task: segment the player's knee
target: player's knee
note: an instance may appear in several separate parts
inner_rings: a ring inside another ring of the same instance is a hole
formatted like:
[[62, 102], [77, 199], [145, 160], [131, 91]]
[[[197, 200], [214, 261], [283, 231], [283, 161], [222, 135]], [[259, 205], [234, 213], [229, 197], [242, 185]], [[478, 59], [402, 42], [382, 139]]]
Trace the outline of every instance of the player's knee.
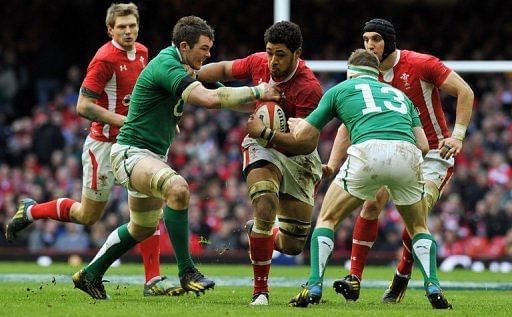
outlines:
[[172, 169], [172, 168], [168, 167], [162, 169], [157, 172], [151, 177], [150, 184], [150, 190], [153, 196], [158, 198], [165, 199], [170, 196], [173, 195], [173, 191], [179, 191], [175, 193], [182, 195], [183, 188], [180, 188], [186, 186], [188, 192], [188, 186], [185, 180]]
[[256, 182], [249, 187], [248, 193], [256, 212], [266, 212], [264, 211], [272, 212], [277, 210], [278, 202], [279, 188], [277, 183], [271, 179]]
[[188, 183], [184, 179], [184, 178], [180, 176], [176, 176], [172, 183], [168, 188], [168, 190], [166, 194], [166, 198], [168, 202], [181, 205], [188, 205], [190, 195]]

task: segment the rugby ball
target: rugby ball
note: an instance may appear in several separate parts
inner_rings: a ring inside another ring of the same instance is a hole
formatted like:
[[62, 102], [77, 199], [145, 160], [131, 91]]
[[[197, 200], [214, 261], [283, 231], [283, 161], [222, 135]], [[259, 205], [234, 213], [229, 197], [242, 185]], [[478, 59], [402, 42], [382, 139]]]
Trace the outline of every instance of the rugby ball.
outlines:
[[[278, 103], [271, 101], [264, 101], [259, 104], [255, 112], [256, 116], [261, 119], [264, 125], [276, 131], [286, 132], [286, 118], [284, 110], [280, 107]], [[257, 141], [260, 145], [265, 147], [268, 145], [268, 141], [264, 139], [258, 138]]]

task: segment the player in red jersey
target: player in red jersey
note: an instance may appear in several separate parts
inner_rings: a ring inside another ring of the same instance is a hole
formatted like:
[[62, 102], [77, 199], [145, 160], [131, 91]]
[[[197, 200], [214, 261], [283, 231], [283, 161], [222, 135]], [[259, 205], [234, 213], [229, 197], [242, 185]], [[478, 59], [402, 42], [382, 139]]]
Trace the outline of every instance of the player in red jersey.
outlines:
[[[82, 155], [83, 171], [82, 201], [78, 202], [68, 198], [62, 198], [44, 203], [37, 203], [31, 199], [22, 200], [16, 214], [7, 226], [6, 237], [11, 241], [15, 239], [19, 232], [38, 219], [53, 219], [63, 222], [71, 222], [90, 226], [97, 222], [102, 216], [115, 180], [110, 163], [110, 150], [125, 119], [130, 101], [131, 92], [140, 73], [148, 61], [148, 49], [136, 41], [139, 29], [139, 15], [137, 6], [132, 3], [127, 4], [113, 4], [107, 9], [106, 26], [111, 40], [99, 48], [88, 67], [86, 76], [82, 84], [77, 104], [77, 112], [82, 116], [92, 121], [90, 132], [85, 141]], [[158, 229], [153, 236], [143, 241], [140, 245], [144, 263], [146, 281], [143, 292], [145, 296], [173, 294], [181, 294], [181, 288], [172, 285], [160, 275], [159, 253], [160, 253]]]
[[[423, 176], [425, 180], [424, 197], [429, 212], [439, 198], [444, 186], [449, 180], [453, 172], [454, 158], [462, 149], [464, 136], [471, 117], [474, 98], [472, 89], [457, 73], [446, 66], [437, 57], [408, 50], [400, 50], [396, 48], [396, 35], [394, 27], [389, 21], [382, 19], [373, 19], [365, 23], [363, 37], [365, 48], [375, 53], [381, 59], [379, 80], [388, 83], [404, 92], [415, 104], [428, 140], [430, 150], [424, 159], [423, 168]], [[389, 198], [389, 192], [384, 188], [379, 191], [376, 201], [366, 201], [356, 222], [353, 233], [350, 274], [343, 279], [334, 282], [334, 288], [348, 300], [357, 300], [359, 296], [360, 284], [367, 255], [377, 237], [378, 217]], [[382, 297], [382, 303], [398, 303], [404, 295], [412, 271], [413, 261], [411, 250], [411, 239], [405, 228], [402, 234], [404, 247], [402, 256], [391, 284]], [[447, 126], [440, 97], [440, 90], [457, 98], [455, 125], [451, 134]], [[339, 159], [330, 160], [329, 170], [336, 171], [341, 163]], [[332, 153], [337, 153], [334, 147]]]
[[[287, 139], [280, 142], [272, 142], [272, 135], [268, 135], [267, 139], [273, 146], [261, 147], [254, 138], [246, 137], [243, 142], [243, 170], [246, 177], [249, 196], [252, 202], [254, 218], [246, 226], [249, 236], [250, 258], [253, 266], [254, 278], [253, 297], [250, 305], [268, 305], [268, 279], [273, 249], [292, 256], [302, 252], [310, 229], [315, 185], [321, 177], [321, 165], [319, 156], [316, 150], [308, 155], [295, 155]], [[320, 83], [311, 71], [300, 58], [302, 47], [302, 35], [299, 27], [291, 22], [283, 21], [275, 24], [266, 30], [264, 37], [267, 52], [259, 52], [237, 60], [214, 63], [203, 66], [197, 74], [199, 80], [209, 82], [242, 79], [250, 79], [255, 85], [265, 81], [279, 87], [282, 95], [280, 103], [287, 117], [296, 117], [303, 118], [316, 108], [322, 94]], [[276, 216], [279, 222], [279, 230], [273, 228]]]

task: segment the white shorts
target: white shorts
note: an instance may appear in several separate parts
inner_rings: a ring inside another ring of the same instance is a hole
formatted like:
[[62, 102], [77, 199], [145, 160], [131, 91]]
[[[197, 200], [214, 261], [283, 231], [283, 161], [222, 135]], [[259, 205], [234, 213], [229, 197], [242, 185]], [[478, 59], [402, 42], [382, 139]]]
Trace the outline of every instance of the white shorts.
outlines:
[[167, 156], [162, 156], [145, 149], [141, 149], [133, 146], [123, 145], [116, 143], [112, 145], [110, 158], [116, 180], [127, 189], [130, 196], [140, 198], [146, 198], [151, 197], [133, 190], [130, 185], [130, 176], [135, 165], [142, 159], [148, 157], [152, 157], [161, 161], [167, 164]]
[[260, 146], [253, 138], [245, 138], [243, 144], [243, 168], [244, 172], [251, 164], [262, 160], [267, 161], [276, 166], [280, 171], [282, 175], [282, 179], [279, 190], [282, 193], [288, 194], [297, 199], [309, 205], [314, 206], [315, 187], [321, 178], [322, 173], [320, 156], [316, 150], [308, 155], [297, 155], [289, 157], [272, 148], [267, 148]]
[[421, 152], [414, 144], [404, 141], [382, 140], [370, 140], [359, 144], [351, 145], [347, 151], [348, 157], [336, 177], [335, 182], [352, 195], [363, 200], [376, 200], [375, 193], [383, 186], [387, 186], [393, 201], [396, 205], [411, 205], [421, 200], [423, 196], [424, 184], [422, 173], [422, 164], [423, 160]]
[[94, 139], [89, 136], [88, 135], [83, 146], [82, 160], [83, 170], [83, 178], [82, 195], [89, 199], [99, 202], [108, 201], [110, 193], [115, 183], [115, 179], [110, 162], [110, 152], [113, 143], [100, 141]]
[[440, 157], [440, 150], [430, 150], [425, 157], [422, 168], [423, 170], [423, 178], [432, 182], [436, 185], [441, 193], [445, 185], [450, 179], [453, 173], [454, 161], [453, 157], [447, 160]]

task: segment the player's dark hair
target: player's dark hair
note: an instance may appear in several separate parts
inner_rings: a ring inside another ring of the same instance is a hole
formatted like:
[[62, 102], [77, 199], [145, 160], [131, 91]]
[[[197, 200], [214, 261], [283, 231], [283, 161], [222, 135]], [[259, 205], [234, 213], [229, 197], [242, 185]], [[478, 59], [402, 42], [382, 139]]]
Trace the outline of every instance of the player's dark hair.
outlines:
[[378, 58], [373, 52], [363, 49], [356, 49], [350, 56], [347, 63], [349, 65], [365, 66], [374, 68], [378, 70], [380, 64]]
[[375, 18], [365, 23], [364, 32], [375, 32], [381, 35], [384, 41], [384, 50], [382, 58], [383, 61], [387, 56], [395, 51], [396, 47], [396, 34], [394, 26], [388, 21], [384, 19], [379, 18]]
[[191, 48], [198, 42], [201, 35], [206, 36], [214, 42], [214, 29], [204, 20], [196, 16], [186, 16], [181, 18], [180, 18], [173, 28], [172, 37], [172, 41], [174, 45], [178, 46], [181, 42], [185, 41]]
[[106, 18], [105, 22], [107, 27], [114, 27], [116, 18], [122, 16], [134, 15], [136, 18], [138, 24], [139, 22], [139, 16], [138, 7], [133, 3], [131, 2], [127, 4], [125, 3], [112, 3], [110, 7], [107, 10]]
[[264, 36], [264, 40], [265, 44], [269, 43], [278, 44], [284, 44], [291, 52], [295, 52], [298, 49], [302, 47], [303, 38], [302, 37], [301, 31], [298, 25], [292, 22], [288, 21], [282, 21], [274, 24], [266, 30]]

